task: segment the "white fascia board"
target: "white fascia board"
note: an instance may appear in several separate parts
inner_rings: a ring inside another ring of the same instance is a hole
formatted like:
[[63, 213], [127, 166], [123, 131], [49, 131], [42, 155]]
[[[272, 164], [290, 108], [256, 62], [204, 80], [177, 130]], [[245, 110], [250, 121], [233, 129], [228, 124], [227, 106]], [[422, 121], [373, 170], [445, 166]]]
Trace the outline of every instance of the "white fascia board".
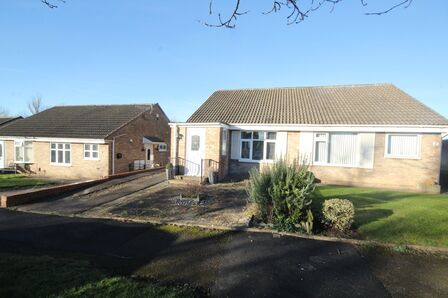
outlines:
[[334, 132], [390, 132], [427, 133], [448, 133], [448, 126], [425, 126], [393, 125], [388, 126], [384, 125], [304, 125], [290, 124], [292, 125], [284, 124], [230, 124], [228, 129], [235, 130], [246, 130], [279, 131], [311, 131]]
[[74, 143], [93, 144], [104, 144], [107, 142], [103, 139], [95, 139], [73, 138], [60, 138], [38, 137], [33, 137], [13, 136], [0, 136], [0, 140], [11, 140], [11, 141], [20, 139], [21, 140], [27, 140], [39, 142], [44, 142], [65, 143]]
[[169, 123], [170, 127], [195, 127], [214, 128], [220, 127], [225, 128], [229, 128], [229, 125], [228, 125], [224, 123], [217, 122], [215, 123]]

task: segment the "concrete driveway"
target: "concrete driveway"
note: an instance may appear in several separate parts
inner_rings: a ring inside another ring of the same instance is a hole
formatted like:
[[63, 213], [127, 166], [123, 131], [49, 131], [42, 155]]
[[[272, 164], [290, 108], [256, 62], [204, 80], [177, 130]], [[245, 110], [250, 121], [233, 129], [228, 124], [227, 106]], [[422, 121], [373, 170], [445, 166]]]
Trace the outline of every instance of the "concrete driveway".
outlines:
[[98, 207], [124, 197], [146, 189], [158, 184], [166, 180], [164, 172], [159, 171], [139, 174], [127, 177], [111, 180], [81, 191], [66, 196], [50, 198], [43, 202], [35, 203], [14, 207], [13, 209], [27, 212], [31, 212], [47, 214], [68, 215], [76, 215], [87, 211], [93, 208]]
[[[274, 237], [270, 234], [235, 232], [183, 242], [175, 239], [173, 235], [150, 225], [121, 223], [105, 220], [86, 219], [24, 213], [8, 210], [0, 210], [0, 253], [12, 249], [14, 253], [19, 253], [21, 249], [30, 249], [34, 252], [43, 251], [47, 254], [56, 253], [79, 253], [92, 255], [96, 261], [106, 258], [109, 265], [113, 262], [115, 271], [131, 275], [160, 258], [167, 260], [175, 259], [173, 266], [169, 268], [170, 273], [177, 276], [185, 275], [193, 285], [203, 275], [214, 274], [202, 268], [216, 268], [210, 292], [215, 297], [389, 297], [388, 293], [383, 286], [372, 274], [367, 263], [352, 246], [346, 244], [300, 239], [288, 237]], [[199, 268], [198, 272], [191, 274], [194, 268]]]

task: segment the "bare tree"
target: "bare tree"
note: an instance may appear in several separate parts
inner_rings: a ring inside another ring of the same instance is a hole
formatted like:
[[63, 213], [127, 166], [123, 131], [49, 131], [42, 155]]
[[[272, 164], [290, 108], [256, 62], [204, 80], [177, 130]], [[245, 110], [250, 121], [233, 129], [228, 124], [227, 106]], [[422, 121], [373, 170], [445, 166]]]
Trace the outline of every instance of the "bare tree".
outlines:
[[42, 101], [42, 97], [41, 95], [37, 95], [32, 98], [32, 99], [28, 104], [28, 108], [29, 112], [33, 115], [38, 113], [42, 111], [43, 110]]
[[[272, 0], [272, 6], [262, 14], [266, 15], [279, 12], [282, 8], [288, 11], [287, 20], [288, 25], [300, 23], [310, 16], [311, 13], [318, 10], [325, 5], [331, 5], [330, 12], [334, 10], [336, 5], [344, 1], [345, 0], [310, 0], [306, 1], [300, 0], [284, 0], [280, 1]], [[211, 27], [235, 28], [237, 19], [237, 18], [250, 12], [247, 10], [241, 10], [241, 6], [242, 0], [233, 0], [235, 3], [233, 10], [228, 17], [223, 17], [219, 11], [218, 16], [218, 23], [211, 24], [213, 23], [204, 22], [205, 25]], [[399, 7], [407, 8], [412, 4], [413, 0], [396, 0], [397, 3], [383, 10], [366, 12], [365, 15], [383, 15]], [[57, 8], [59, 3], [66, 3], [66, 0], [40, 0], [43, 4], [52, 9]], [[213, 0], [209, 0], [209, 14], [214, 15], [213, 6]], [[368, 6], [368, 0], [359, 0], [361, 5], [364, 7]], [[221, 0], [225, 2], [229, 0]]]

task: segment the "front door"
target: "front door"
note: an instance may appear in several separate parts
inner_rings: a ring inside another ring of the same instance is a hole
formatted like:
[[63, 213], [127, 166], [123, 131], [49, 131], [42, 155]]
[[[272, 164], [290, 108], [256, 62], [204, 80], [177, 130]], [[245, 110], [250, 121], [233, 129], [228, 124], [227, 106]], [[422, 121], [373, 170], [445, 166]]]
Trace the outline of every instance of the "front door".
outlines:
[[0, 169], [3, 169], [5, 166], [5, 161], [4, 163], [5, 158], [5, 154], [4, 141], [0, 141]]
[[184, 171], [185, 175], [192, 176], [201, 176], [201, 164], [205, 154], [205, 128], [187, 128], [186, 135], [186, 158], [184, 167]]
[[154, 164], [154, 158], [153, 145], [146, 145], [146, 168], [153, 168]]

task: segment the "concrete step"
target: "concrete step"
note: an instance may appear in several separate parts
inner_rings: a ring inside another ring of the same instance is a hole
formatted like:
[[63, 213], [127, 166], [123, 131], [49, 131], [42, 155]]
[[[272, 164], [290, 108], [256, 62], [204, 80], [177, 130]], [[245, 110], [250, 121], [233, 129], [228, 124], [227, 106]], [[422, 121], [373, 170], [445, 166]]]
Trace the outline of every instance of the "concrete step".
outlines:
[[173, 184], [177, 184], [194, 183], [198, 183], [198, 185], [201, 181], [200, 177], [192, 176], [175, 175], [173, 180], [169, 180], [169, 183]]

